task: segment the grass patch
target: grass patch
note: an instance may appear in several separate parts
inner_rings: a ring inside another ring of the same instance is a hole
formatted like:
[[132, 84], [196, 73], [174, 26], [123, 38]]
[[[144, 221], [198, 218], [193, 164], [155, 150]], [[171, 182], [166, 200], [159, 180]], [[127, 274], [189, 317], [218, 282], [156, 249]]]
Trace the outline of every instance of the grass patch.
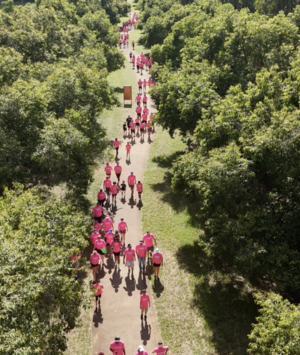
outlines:
[[193, 210], [192, 202], [177, 194], [171, 190], [171, 177], [170, 170], [173, 159], [184, 151], [184, 146], [179, 137], [171, 139], [167, 132], [158, 129], [149, 156], [144, 179], [144, 205], [142, 215], [143, 231], [149, 230], [153, 232], [165, 257], [165, 265], [162, 272], [161, 285], [153, 288], [160, 327], [164, 341], [170, 346], [173, 355], [192, 354], [229, 354], [236, 355], [245, 354], [248, 342], [247, 337], [256, 314], [256, 309], [251, 294], [252, 290], [247, 282], [239, 276], [228, 273], [205, 256], [198, 243], [203, 232], [195, 226], [192, 215], [187, 212]]

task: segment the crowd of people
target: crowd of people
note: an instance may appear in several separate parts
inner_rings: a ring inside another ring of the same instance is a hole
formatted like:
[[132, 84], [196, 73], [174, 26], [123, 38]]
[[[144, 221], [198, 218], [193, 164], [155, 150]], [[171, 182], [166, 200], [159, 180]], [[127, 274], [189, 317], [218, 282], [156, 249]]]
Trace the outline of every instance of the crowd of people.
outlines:
[[[100, 301], [104, 288], [97, 276], [99, 270], [107, 266], [109, 260], [113, 259], [115, 272], [121, 272], [121, 258], [128, 271], [128, 277], [134, 280], [134, 272], [135, 264], [137, 260], [140, 274], [145, 275], [153, 268], [154, 280], [159, 280], [159, 271], [163, 264], [163, 256], [157, 245], [157, 240], [149, 230], [144, 234], [136, 245], [126, 242], [126, 235], [129, 231], [129, 227], [125, 219], [121, 218], [118, 223], [114, 222], [108, 211], [107, 206], [117, 206], [117, 196], [120, 192], [121, 201], [125, 202], [127, 187], [130, 191], [130, 199], [133, 199], [136, 192], [139, 200], [142, 200], [143, 184], [132, 171], [126, 179], [121, 179], [122, 173], [122, 167], [119, 162], [119, 149], [122, 144], [119, 139], [115, 138], [112, 143], [115, 150], [115, 166], [106, 163], [104, 168], [106, 176], [97, 195], [97, 203], [92, 209], [93, 223], [93, 231], [89, 237], [93, 248], [90, 259], [92, 274], [92, 280], [95, 297], [95, 313], [100, 309]], [[138, 87], [138, 93], [135, 99], [136, 105], [136, 118], [134, 119], [129, 115], [123, 125], [123, 139], [130, 138], [131, 142], [127, 141], [125, 146], [126, 154], [126, 160], [130, 162], [130, 153], [133, 141], [138, 137], [143, 141], [144, 135], [148, 133], [148, 140], [151, 140], [151, 134], [155, 131], [154, 122], [154, 113], [149, 113], [148, 105], [147, 88], [155, 84], [150, 77], [149, 81], [140, 78], [137, 83]], [[123, 29], [118, 28], [120, 41], [120, 48], [128, 48], [129, 42], [129, 31], [139, 18], [134, 13], [132, 18], [123, 23]], [[138, 73], [143, 74], [143, 69], [147, 70], [151, 68], [153, 62], [151, 58], [142, 54], [138, 57], [130, 51], [129, 60], [137, 69]], [[147, 315], [150, 308], [150, 297], [145, 289], [141, 291], [139, 304], [141, 321], [147, 322]], [[117, 335], [114, 341], [110, 344], [109, 349], [114, 355], [126, 355], [125, 345]], [[165, 355], [168, 351], [168, 347], [163, 345], [162, 341], [158, 341], [158, 346], [151, 352], [160, 355]], [[137, 355], [149, 355], [141, 344], [137, 350]], [[132, 50], [136, 44], [132, 40]], [[111, 177], [115, 174], [115, 179]]]

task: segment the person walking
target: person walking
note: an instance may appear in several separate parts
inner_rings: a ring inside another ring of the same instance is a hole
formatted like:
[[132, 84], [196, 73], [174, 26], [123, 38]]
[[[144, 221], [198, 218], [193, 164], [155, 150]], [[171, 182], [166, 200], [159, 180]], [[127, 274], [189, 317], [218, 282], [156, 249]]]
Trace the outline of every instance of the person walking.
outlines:
[[143, 242], [143, 240], [140, 240], [138, 245], [135, 247], [136, 255], [138, 259], [139, 266], [140, 272], [144, 272], [145, 274], [145, 261], [147, 249], [146, 245]]
[[134, 187], [136, 183], [136, 176], [132, 173], [134, 172], [131, 172], [127, 179], [128, 181], [129, 188], [131, 189], [131, 196], [133, 199], [134, 191]]
[[125, 223], [124, 218], [121, 218], [119, 223], [118, 225], [118, 229], [121, 236], [121, 241], [122, 239], [123, 244], [125, 244], [125, 239], [126, 231], [128, 231], [128, 226], [126, 222]]
[[[99, 235], [97, 239], [94, 242], [94, 247], [97, 252], [100, 256], [101, 264], [103, 270], [103, 268], [105, 255], [106, 253], [106, 245], [104, 239], [102, 239], [100, 235]], [[99, 260], [99, 264], [100, 266], [100, 262]]]
[[118, 180], [118, 184], [120, 180], [121, 171], [122, 173], [122, 168], [119, 164], [119, 162], [117, 162], [115, 168], [114, 166], [114, 171]]
[[139, 345], [136, 355], [147, 355], [149, 354], [145, 351], [143, 346], [141, 345]]
[[98, 201], [101, 207], [105, 206], [104, 205], [104, 203], [106, 199], [106, 195], [104, 191], [102, 190], [104, 189], [100, 189], [97, 196], [98, 197]]
[[160, 279], [159, 278], [159, 270], [163, 265], [163, 256], [160, 252], [159, 248], [156, 248], [154, 253], [152, 255], [152, 264], [154, 272], [154, 278]]
[[110, 178], [109, 180], [109, 176], [106, 176], [106, 180], [105, 178], [103, 182], [103, 187], [105, 190], [108, 201], [110, 200], [110, 188], [112, 184]]
[[130, 244], [129, 243], [126, 249], [125, 249], [123, 258], [123, 262], [128, 268], [128, 276], [130, 273], [130, 269], [132, 274], [132, 279], [134, 279], [134, 275], [133, 274], [134, 270], [135, 252], [133, 248], [132, 250], [132, 245]]
[[113, 182], [113, 184], [110, 189], [111, 190], [112, 198], [112, 206], [115, 202], [115, 207], [116, 205], [116, 197], [119, 190], [119, 188], [117, 184], [115, 183], [117, 182]]
[[108, 232], [105, 233], [104, 237], [106, 244], [106, 248], [107, 254], [109, 254], [110, 256], [111, 251], [111, 247], [114, 237], [114, 232], [113, 234], [112, 229], [109, 229]]
[[121, 184], [120, 183], [121, 197], [123, 200], [124, 202], [126, 198], [126, 184], [124, 180], [123, 180]]
[[145, 323], [147, 320], [147, 316], [148, 308], [150, 311], [150, 298], [148, 294], [147, 294], [145, 289], [141, 291], [140, 300], [141, 318], [142, 321], [143, 319], [143, 314], [144, 316]]
[[106, 216], [102, 223], [102, 227], [105, 233], [110, 229], [114, 230], [113, 222], [112, 221], [109, 216], [110, 215], [106, 215]]
[[168, 346], [164, 346], [162, 341], [159, 341], [158, 343], [158, 347], [154, 349], [152, 353], [156, 353], [158, 355], [166, 355], [169, 349], [169, 347]]
[[107, 175], [110, 179], [112, 168], [109, 164], [110, 163], [106, 163], [106, 165], [104, 169], [106, 174], [106, 177]]
[[148, 231], [147, 232], [143, 237], [143, 240], [147, 248], [147, 252], [146, 253], [148, 262], [152, 255], [153, 250], [154, 252], [154, 248], [153, 241], [154, 241], [156, 247], [157, 243], [156, 240], [153, 234]]
[[100, 237], [99, 230], [98, 232], [95, 228], [92, 233], [90, 235], [90, 240], [93, 245], [94, 245], [94, 244], [97, 239], [99, 235]]
[[130, 155], [131, 145], [129, 141], [125, 147], [126, 151], [126, 160], [129, 160], [130, 162]]
[[113, 146], [115, 147], [116, 156], [115, 154], [115, 159], [117, 159], [118, 155], [119, 148], [121, 144], [119, 140], [116, 138], [115, 139], [113, 142]]
[[92, 254], [90, 256], [90, 260], [93, 276], [93, 281], [96, 281], [96, 276], [98, 271], [100, 259], [100, 255], [98, 254], [96, 250], [94, 250]]
[[102, 206], [101, 207], [99, 202], [97, 202], [97, 204], [93, 207], [92, 214], [93, 217], [96, 222], [97, 220], [100, 224], [101, 222], [103, 211], [104, 210]]
[[130, 122], [130, 129], [131, 135], [131, 139], [135, 138], [135, 130], [136, 126], [135, 122], [131, 121], [133, 122]]
[[116, 336], [114, 341], [110, 344], [109, 350], [115, 355], [126, 355], [125, 346], [123, 342], [121, 341], [119, 336]]
[[120, 256], [122, 245], [122, 241], [121, 243], [119, 233], [115, 233], [117, 234], [114, 237], [114, 239], [111, 246], [115, 259], [115, 267], [120, 271], [121, 271], [120, 264]]
[[123, 124], [123, 137], [124, 139], [127, 135], [127, 124], [126, 120]]
[[140, 129], [141, 141], [145, 140], [144, 139], [145, 125], [144, 121], [143, 123], [142, 121], [140, 124]]
[[141, 196], [143, 191], [143, 185], [139, 180], [137, 184], [136, 183], [136, 187], [138, 194], [139, 200], [141, 200]]
[[95, 294], [95, 312], [97, 312], [98, 308], [97, 306], [99, 305], [99, 310], [100, 308], [100, 301], [103, 291], [104, 286], [101, 284], [99, 280], [95, 281], [93, 281], [93, 286]]

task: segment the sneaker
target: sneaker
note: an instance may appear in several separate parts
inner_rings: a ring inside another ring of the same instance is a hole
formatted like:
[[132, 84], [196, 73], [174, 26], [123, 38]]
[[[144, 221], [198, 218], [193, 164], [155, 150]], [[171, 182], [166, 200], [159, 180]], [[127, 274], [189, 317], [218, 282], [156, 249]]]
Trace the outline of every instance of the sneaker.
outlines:
[[120, 273], [121, 269], [120, 266], [118, 270], [119, 270]]

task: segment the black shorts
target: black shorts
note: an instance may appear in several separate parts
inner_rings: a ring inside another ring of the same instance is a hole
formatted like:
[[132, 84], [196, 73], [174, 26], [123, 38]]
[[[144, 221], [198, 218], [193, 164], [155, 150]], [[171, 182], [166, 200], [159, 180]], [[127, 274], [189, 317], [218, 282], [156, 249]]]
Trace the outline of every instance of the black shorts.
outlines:
[[126, 230], [121, 230], [119, 231], [122, 235], [123, 232], [125, 235], [126, 231]]
[[106, 247], [110, 247], [110, 243], [106, 243]]
[[153, 267], [160, 267], [161, 264], [159, 264], [153, 263]]
[[109, 195], [110, 193], [110, 188], [106, 188], [106, 194]]
[[137, 113], [137, 116], [140, 117], [141, 117], [141, 113]]
[[91, 262], [91, 268], [96, 267], [100, 266], [97, 264], [92, 264]]
[[97, 249], [96, 249], [99, 254], [101, 255], [105, 255], [106, 254], [101, 251], [103, 250]]
[[126, 132], [127, 131], [127, 127], [123, 127], [123, 131]]
[[139, 126], [139, 123], [136, 123], [136, 126]]
[[143, 134], [144, 132], [144, 128], [140, 128], [140, 130]]
[[114, 252], [112, 253], [116, 256], [120, 256], [120, 252]]
[[98, 301], [98, 298], [100, 300], [102, 294], [98, 295], [95, 296], [96, 301]]
[[[119, 147], [115, 147], [115, 150], [118, 151], [119, 149]], [[109, 176], [110, 176], [110, 175], [109, 174]]]
[[121, 173], [117, 174], [116, 175], [119, 180]]
[[139, 69], [139, 65], [137, 65], [137, 69]]
[[113, 197], [117, 195], [118, 194], [112, 194]]
[[134, 189], [134, 185], [130, 185], [129, 183], [129, 188]]

